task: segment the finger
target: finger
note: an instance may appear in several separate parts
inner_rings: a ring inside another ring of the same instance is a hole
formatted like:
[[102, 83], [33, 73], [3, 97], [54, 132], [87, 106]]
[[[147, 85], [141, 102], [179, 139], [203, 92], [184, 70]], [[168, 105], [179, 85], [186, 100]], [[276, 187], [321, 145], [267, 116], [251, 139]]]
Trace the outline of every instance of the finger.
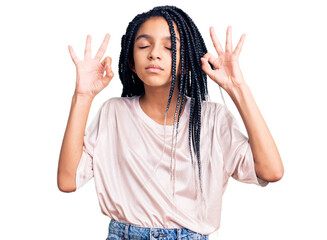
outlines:
[[217, 58], [210, 53], [209, 52], [207, 53], [202, 57], [205, 58], [211, 65], [212, 63], [212, 65], [215, 69], [219, 69], [221, 67], [221, 63], [222, 64], [220, 59], [218, 58]]
[[224, 52], [218, 39], [214, 31], [214, 28], [212, 27], [210, 27], [210, 35], [212, 39], [213, 43], [214, 46], [218, 54], [218, 56], [221, 54], [225, 53]]
[[242, 35], [234, 51], [234, 54], [238, 57], [241, 51], [246, 35], [247, 34], [242, 34]]
[[112, 62], [111, 56], [110, 58], [109, 56], [105, 58], [101, 63], [104, 67], [109, 66], [111, 66]]
[[80, 61], [76, 55], [72, 47], [73, 46], [68, 45], [68, 49], [72, 59], [76, 66], [79, 62], [80, 62]]
[[230, 26], [228, 26], [226, 36], [226, 46], [225, 48], [226, 52], [232, 52], [232, 27]]
[[106, 69], [106, 74], [104, 78], [105, 82], [110, 82], [111, 80], [114, 76], [114, 74], [112, 70], [111, 66], [107, 66]]
[[201, 59], [202, 65], [202, 69], [210, 78], [214, 80], [214, 70], [212, 70], [207, 59], [203, 57]]
[[111, 36], [107, 33], [105, 36], [105, 37], [95, 57], [96, 60], [100, 61], [104, 54], [106, 50], [110, 37]]
[[90, 59], [91, 57], [91, 35], [87, 35], [86, 45], [85, 49], [84, 58], [86, 59]]

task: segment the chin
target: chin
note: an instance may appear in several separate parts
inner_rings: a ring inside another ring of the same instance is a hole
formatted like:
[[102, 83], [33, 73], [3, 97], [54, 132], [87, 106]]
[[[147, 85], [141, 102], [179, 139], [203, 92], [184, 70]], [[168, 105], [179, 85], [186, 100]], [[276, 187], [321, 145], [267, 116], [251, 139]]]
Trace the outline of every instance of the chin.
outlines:
[[171, 83], [171, 82], [166, 83], [164, 82], [144, 82], [144, 85], [146, 85], [150, 87], [169, 87], [170, 89]]
[[143, 81], [144, 80], [142, 80], [144, 84], [145, 85], [153, 87], [165, 87], [169, 86], [170, 88], [171, 84], [171, 81], [163, 81], [162, 78], [156, 77], [157, 78], [153, 78], [149, 79], [149, 78]]

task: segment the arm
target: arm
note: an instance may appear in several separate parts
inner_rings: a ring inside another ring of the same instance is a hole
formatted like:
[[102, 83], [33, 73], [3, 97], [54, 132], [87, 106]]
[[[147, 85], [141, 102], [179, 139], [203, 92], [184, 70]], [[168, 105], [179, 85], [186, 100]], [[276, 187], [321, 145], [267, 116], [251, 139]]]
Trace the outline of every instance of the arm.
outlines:
[[284, 171], [283, 166], [277, 147], [267, 126], [252, 95], [248, 85], [243, 82], [239, 87], [232, 90], [228, 92], [236, 106], [241, 116], [246, 128], [249, 137], [249, 141], [254, 158], [255, 170], [258, 177], [264, 180], [271, 182], [277, 181], [281, 179]]
[[89, 112], [93, 98], [77, 94], [73, 94], [71, 108], [66, 129], [64, 136], [60, 153], [58, 168], [57, 179], [57, 184], [60, 191], [67, 192], [72, 192], [76, 190], [76, 184], [75, 180], [76, 176], [76, 172], [83, 150], [83, 143], [85, 130]]
[[[72, 47], [69, 44], [68, 48], [73, 61], [76, 67], [77, 76], [76, 81], [76, 88], [72, 100], [70, 113], [61, 149], [59, 160], [57, 178], [57, 184], [60, 191], [67, 192], [72, 192], [76, 190], [76, 174], [77, 168], [83, 153], [84, 136], [89, 112], [93, 100], [96, 95], [109, 84], [114, 75], [111, 68], [111, 57], [106, 57], [101, 63], [100, 61], [106, 50], [110, 35], [106, 34], [104, 39], [94, 59], [91, 56], [91, 35], [87, 36], [86, 46], [84, 54], [84, 60], [80, 60], [76, 55]], [[106, 70], [106, 74], [104, 77], [103, 75]]]
[[[238, 61], [239, 56], [246, 35], [243, 34], [234, 51], [232, 49], [232, 39], [231, 26], [227, 27], [225, 53], [222, 48], [216, 35], [212, 27], [210, 29], [210, 34], [215, 48], [218, 54], [218, 59], [208, 52], [201, 58], [202, 64], [202, 68], [208, 75], [214, 81], [228, 93], [234, 102], [244, 122], [249, 138], [250, 147], [253, 154], [256, 174], [260, 179], [271, 182], [280, 180], [282, 178], [284, 171], [282, 162], [277, 148], [266, 124], [243, 77]], [[214, 68], [213, 70], [209, 65], [210, 62]]]

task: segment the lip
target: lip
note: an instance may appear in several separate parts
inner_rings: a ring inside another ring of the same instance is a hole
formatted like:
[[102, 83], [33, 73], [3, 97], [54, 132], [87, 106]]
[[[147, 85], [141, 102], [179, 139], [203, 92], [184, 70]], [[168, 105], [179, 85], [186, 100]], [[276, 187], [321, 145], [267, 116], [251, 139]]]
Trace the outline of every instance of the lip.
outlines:
[[152, 65], [154, 64], [150, 65], [147, 67], [146, 68], [147, 71], [152, 72], [159, 72], [163, 70], [160, 66], [156, 65]]

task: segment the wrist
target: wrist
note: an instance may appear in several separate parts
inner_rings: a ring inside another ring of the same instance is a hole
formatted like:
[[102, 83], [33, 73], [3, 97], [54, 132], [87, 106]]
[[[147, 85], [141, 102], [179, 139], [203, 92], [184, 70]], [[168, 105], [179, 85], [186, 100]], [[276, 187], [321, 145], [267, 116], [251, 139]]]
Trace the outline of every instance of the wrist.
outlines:
[[72, 98], [73, 101], [76, 102], [91, 103], [93, 102], [94, 97], [86, 94], [82, 94], [78, 93], [75, 92]]
[[73, 95], [73, 98], [78, 99], [82, 99], [86, 100], [93, 101], [93, 100], [95, 96], [92, 96], [88, 94], [83, 93], [79, 93], [75, 91]]
[[245, 82], [243, 82], [236, 87], [234, 87], [228, 90], [227, 92], [231, 98], [234, 102], [235, 104], [239, 104], [245, 97], [250, 91], [249, 87], [248, 86]]

